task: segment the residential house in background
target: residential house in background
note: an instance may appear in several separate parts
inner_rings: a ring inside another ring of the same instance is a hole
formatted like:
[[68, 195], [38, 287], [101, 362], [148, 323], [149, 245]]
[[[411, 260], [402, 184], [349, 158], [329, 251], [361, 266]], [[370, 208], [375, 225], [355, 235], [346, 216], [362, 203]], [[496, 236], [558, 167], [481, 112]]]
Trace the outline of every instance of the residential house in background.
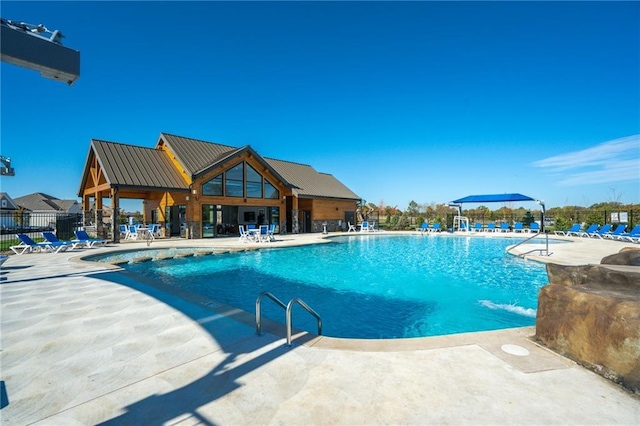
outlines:
[[44, 193], [35, 193], [15, 198], [14, 203], [23, 211], [26, 216], [22, 224], [31, 228], [56, 229], [56, 222], [61, 216], [78, 215], [82, 215], [82, 205], [76, 200], [63, 200]]
[[15, 202], [6, 192], [0, 192], [0, 229], [5, 230], [10, 230], [15, 229], [16, 223], [14, 218], [14, 214], [19, 210], [19, 206]]

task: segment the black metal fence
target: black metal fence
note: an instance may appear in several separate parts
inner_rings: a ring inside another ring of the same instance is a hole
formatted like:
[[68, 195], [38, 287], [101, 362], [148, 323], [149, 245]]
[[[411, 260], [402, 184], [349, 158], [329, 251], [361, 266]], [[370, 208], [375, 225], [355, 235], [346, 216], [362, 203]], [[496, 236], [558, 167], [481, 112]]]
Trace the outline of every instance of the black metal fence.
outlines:
[[[604, 225], [611, 224], [615, 226], [619, 224], [625, 224], [627, 232], [640, 222], [640, 209], [619, 209], [615, 210], [605, 209], [581, 209], [577, 210], [559, 209], [553, 209], [545, 214], [544, 221], [544, 229], [551, 231], [559, 229], [569, 229], [573, 224], [578, 223], [586, 227], [592, 224]], [[519, 221], [526, 226], [533, 222], [537, 222], [542, 225], [543, 220], [541, 211], [524, 211], [520, 210], [508, 213], [493, 211], [483, 211], [463, 210], [462, 215], [468, 218], [471, 226], [480, 222], [484, 228], [491, 222], [499, 226], [505, 221], [510, 227]], [[412, 229], [421, 225], [420, 221], [425, 220], [431, 223], [440, 222], [444, 230], [452, 227], [454, 218], [458, 213], [448, 212], [440, 216], [434, 215], [430, 216], [425, 213], [407, 217], [403, 224], [399, 222], [397, 229]], [[392, 229], [395, 224], [384, 220], [382, 225]]]
[[0, 241], [3, 247], [8, 244], [18, 243], [16, 235], [20, 233], [29, 235], [33, 239], [42, 239], [42, 233], [46, 231], [55, 233], [60, 240], [67, 240], [75, 238], [74, 231], [80, 229], [83, 225], [83, 214], [71, 214], [59, 212], [45, 213], [19, 212], [13, 211], [0, 211]]

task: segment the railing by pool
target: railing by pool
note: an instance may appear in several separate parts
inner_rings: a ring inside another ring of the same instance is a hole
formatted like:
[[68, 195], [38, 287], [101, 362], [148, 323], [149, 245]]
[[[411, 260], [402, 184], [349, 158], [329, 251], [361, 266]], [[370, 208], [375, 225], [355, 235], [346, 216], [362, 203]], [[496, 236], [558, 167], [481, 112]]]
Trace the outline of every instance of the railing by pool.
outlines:
[[317, 319], [318, 325], [318, 335], [322, 335], [322, 321], [320, 316], [300, 298], [292, 298], [287, 305], [269, 292], [263, 292], [258, 297], [256, 301], [256, 334], [261, 336], [261, 301], [264, 296], [266, 296], [279, 306], [285, 309], [285, 319], [287, 334], [287, 346], [291, 347], [292, 337], [292, 308], [294, 304], [298, 304]]

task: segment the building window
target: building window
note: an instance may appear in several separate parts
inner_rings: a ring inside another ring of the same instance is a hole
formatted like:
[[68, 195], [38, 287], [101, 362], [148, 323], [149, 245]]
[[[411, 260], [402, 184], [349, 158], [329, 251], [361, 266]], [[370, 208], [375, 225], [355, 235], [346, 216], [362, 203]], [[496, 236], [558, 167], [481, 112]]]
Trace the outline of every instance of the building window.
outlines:
[[223, 196], [223, 189], [222, 184], [223, 180], [223, 176], [224, 175], [220, 174], [202, 185], [202, 194], [208, 196]]
[[251, 166], [247, 164], [246, 169], [246, 186], [247, 198], [262, 198], [263, 194], [262, 181], [262, 176]]
[[265, 179], [264, 184], [264, 194], [265, 194], [264, 198], [273, 199], [278, 199], [280, 198], [279, 193], [279, 191], [269, 182]]
[[233, 167], [226, 172], [225, 189], [225, 195], [228, 197], [244, 197], [244, 163], [242, 162]]

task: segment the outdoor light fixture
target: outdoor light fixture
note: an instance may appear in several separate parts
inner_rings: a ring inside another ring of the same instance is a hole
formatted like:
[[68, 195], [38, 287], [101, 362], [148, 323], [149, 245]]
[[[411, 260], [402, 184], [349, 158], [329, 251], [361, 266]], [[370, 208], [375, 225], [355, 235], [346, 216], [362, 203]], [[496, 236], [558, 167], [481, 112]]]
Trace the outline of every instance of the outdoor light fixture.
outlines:
[[0, 175], [5, 176], [15, 176], [15, 171], [13, 167], [11, 167], [11, 161], [10, 157], [0, 156]]
[[535, 202], [539, 204], [541, 207], [542, 212], [541, 215], [541, 230], [544, 234], [545, 230], [545, 219], [546, 209], [544, 200], [535, 200]]
[[[80, 74], [80, 52], [62, 45], [61, 40], [64, 36], [58, 31], [50, 31], [41, 24], [36, 25], [2, 19], [0, 21], [1, 30], [0, 59], [5, 62], [37, 71], [44, 77], [64, 82], [69, 85], [73, 84]], [[40, 34], [44, 33], [52, 34], [49, 38]]]

